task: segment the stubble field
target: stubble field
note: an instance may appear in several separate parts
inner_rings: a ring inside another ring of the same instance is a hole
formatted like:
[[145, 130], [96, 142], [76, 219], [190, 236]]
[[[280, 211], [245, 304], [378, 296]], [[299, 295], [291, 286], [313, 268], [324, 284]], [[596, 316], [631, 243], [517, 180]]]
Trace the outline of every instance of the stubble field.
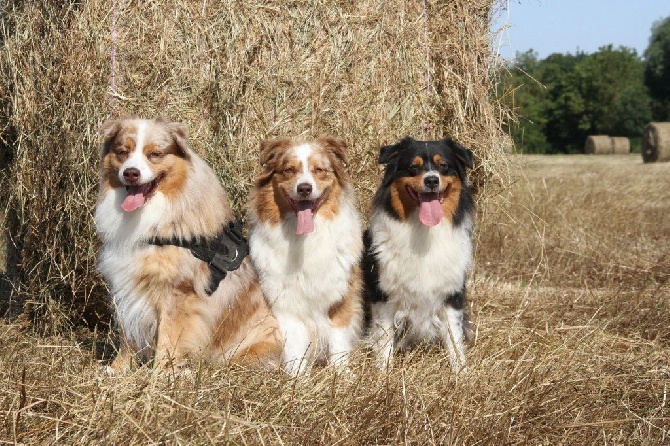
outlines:
[[670, 163], [643, 165], [639, 156], [573, 156], [513, 156], [510, 162], [511, 186], [480, 200], [475, 267], [469, 281], [470, 310], [474, 321], [475, 339], [469, 350], [467, 371], [456, 376], [450, 372], [445, 354], [428, 349], [400, 357], [392, 371], [377, 371], [362, 349], [353, 360], [353, 375], [340, 375], [329, 369], [316, 369], [306, 379], [292, 380], [279, 371], [268, 372], [193, 364], [192, 374], [155, 374], [145, 367], [122, 376], [106, 377], [98, 370], [113, 354], [113, 335], [81, 329], [61, 337], [37, 337], [18, 319], [0, 321], [0, 443], [37, 444], [109, 443], [122, 444], [445, 444], [658, 444], [670, 442], [670, 414], [668, 396], [670, 372]]

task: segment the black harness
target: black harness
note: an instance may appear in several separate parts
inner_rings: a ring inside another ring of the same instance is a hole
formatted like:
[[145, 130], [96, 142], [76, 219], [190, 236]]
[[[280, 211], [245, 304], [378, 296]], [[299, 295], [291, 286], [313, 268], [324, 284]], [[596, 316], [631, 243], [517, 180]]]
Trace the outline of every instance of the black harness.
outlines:
[[207, 290], [210, 295], [215, 292], [221, 280], [225, 278], [228, 272], [236, 271], [249, 253], [249, 245], [242, 232], [242, 222], [239, 217], [228, 224], [220, 235], [212, 239], [196, 240], [184, 240], [176, 238], [166, 239], [154, 238], [148, 242], [156, 246], [174, 246], [190, 250], [193, 256], [207, 264], [210, 271], [210, 281]]

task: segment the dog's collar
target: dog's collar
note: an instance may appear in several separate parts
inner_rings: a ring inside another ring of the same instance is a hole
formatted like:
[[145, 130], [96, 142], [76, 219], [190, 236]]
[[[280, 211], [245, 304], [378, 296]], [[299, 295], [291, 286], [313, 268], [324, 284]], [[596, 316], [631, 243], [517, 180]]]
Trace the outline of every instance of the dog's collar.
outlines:
[[209, 239], [195, 240], [185, 240], [174, 237], [169, 239], [155, 238], [151, 239], [148, 243], [157, 246], [174, 246], [190, 250], [193, 256], [207, 264], [210, 271], [210, 280], [207, 291], [210, 295], [215, 292], [221, 280], [225, 278], [228, 272], [236, 271], [249, 253], [249, 245], [242, 232], [242, 221], [238, 216], [235, 221], [230, 222], [219, 236]]

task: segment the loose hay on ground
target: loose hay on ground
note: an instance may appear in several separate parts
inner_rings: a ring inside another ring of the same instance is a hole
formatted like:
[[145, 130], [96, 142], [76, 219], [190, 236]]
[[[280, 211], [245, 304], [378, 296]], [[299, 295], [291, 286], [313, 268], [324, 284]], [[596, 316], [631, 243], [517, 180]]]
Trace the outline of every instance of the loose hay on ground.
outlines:
[[[446, 354], [430, 349], [398, 357], [398, 367], [388, 373], [379, 372], [361, 351], [353, 358], [353, 378], [317, 368], [307, 380], [291, 380], [281, 373], [195, 365], [191, 375], [157, 377], [147, 367], [111, 379], [97, 374], [100, 359], [108, 358], [114, 347], [107, 334], [79, 330], [61, 336], [41, 337], [16, 323], [0, 322], [0, 407], [6, 408], [0, 441], [27, 444], [85, 442], [143, 443], [358, 444], [662, 444], [670, 442], [670, 410], [667, 401], [670, 372], [668, 363], [670, 303], [664, 297], [670, 295], [669, 236], [670, 195], [665, 182], [670, 164], [643, 165], [638, 156], [523, 156], [521, 162], [528, 169], [504, 195], [487, 199], [479, 222], [476, 269], [469, 282], [475, 334], [466, 375], [451, 375]], [[651, 190], [655, 200], [644, 199]], [[612, 185], [629, 184], [627, 189]]]

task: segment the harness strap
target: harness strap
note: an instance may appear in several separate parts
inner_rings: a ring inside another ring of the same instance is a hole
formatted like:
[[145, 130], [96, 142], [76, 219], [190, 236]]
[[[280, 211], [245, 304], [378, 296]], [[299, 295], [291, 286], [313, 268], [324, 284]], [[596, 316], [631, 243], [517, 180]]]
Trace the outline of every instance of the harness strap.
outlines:
[[202, 240], [183, 240], [175, 237], [168, 239], [153, 238], [149, 243], [156, 246], [174, 246], [190, 250], [193, 256], [207, 264], [210, 271], [210, 281], [206, 291], [211, 295], [217, 289], [220, 282], [226, 277], [227, 273], [237, 270], [249, 252], [248, 243], [243, 234], [241, 220], [238, 216], [235, 221], [229, 222], [220, 235], [212, 239]]

